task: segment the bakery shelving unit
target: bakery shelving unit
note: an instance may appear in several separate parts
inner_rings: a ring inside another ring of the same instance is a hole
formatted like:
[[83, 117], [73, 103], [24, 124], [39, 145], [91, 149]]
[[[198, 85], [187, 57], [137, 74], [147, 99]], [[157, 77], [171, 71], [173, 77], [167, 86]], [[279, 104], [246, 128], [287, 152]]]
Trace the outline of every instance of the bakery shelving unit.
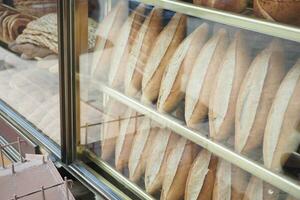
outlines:
[[[186, 127], [184, 123], [171, 116], [159, 113], [154, 107], [146, 106], [135, 99], [131, 98], [116, 90], [108, 86], [104, 83], [94, 82], [97, 88], [106, 95], [114, 99], [172, 130], [176, 133], [190, 140], [208, 150], [218, 156], [230, 162], [244, 170], [273, 185], [285, 192], [294, 196], [300, 199], [300, 186], [299, 182], [288, 177], [271, 171], [264, 167], [263, 165], [237, 153], [221, 144], [214, 142], [202, 134]], [[159, 7], [188, 15], [223, 24], [276, 37], [296, 42], [300, 42], [300, 28], [269, 21], [239, 14], [230, 13], [194, 5], [180, 1], [168, 0], [139, 0], [139, 2]], [[104, 171], [110, 175], [113, 179], [124, 185], [142, 199], [154, 199], [127, 179], [108, 164], [100, 159], [89, 150], [85, 150], [81, 153], [95, 163]]]

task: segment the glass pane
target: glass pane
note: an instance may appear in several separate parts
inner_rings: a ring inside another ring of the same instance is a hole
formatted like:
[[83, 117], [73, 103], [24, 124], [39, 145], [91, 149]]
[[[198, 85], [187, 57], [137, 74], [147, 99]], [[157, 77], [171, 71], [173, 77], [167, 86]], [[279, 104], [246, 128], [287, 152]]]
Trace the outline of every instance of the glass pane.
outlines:
[[22, 1], [18, 0], [8, 1], [3, 0], [0, 6], [0, 19], [1, 23], [0, 32], [0, 38], [1, 42], [0, 51], [0, 99], [2, 107], [12, 109], [16, 117], [9, 116], [15, 121], [17, 116], [22, 116], [23, 119], [37, 130], [41, 132], [58, 144], [60, 144], [60, 114], [59, 99], [58, 48], [57, 15], [57, 4], [56, 0], [33, 1]]
[[[286, 199], [288, 194], [236, 167], [234, 163], [228, 163], [222, 158], [218, 158], [199, 146], [186, 139], [186, 133], [172, 131], [175, 127], [169, 124], [170, 119], [221, 146], [264, 166], [269, 170], [287, 176], [296, 181], [299, 164], [298, 147], [300, 143], [300, 64], [299, 60], [300, 47], [298, 43], [190, 16], [162, 8], [126, 0], [124, 1], [101, 1], [97, 4], [89, 3], [89, 19], [88, 36], [95, 39], [94, 50], [81, 54], [80, 67], [81, 131], [79, 143], [85, 154], [107, 164], [143, 189], [146, 193], [162, 199], [206, 199], [282, 199]], [[198, 197], [200, 192], [209, 196]]]

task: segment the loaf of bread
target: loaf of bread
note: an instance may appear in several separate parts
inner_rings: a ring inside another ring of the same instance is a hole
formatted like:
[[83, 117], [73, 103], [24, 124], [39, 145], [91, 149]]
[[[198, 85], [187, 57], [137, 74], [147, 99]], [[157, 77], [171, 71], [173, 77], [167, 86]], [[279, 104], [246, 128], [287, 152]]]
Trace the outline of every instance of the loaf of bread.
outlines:
[[154, 139], [152, 147], [152, 151], [147, 160], [145, 174], [145, 184], [146, 192], [152, 194], [157, 193], [160, 189], [162, 186], [165, 174], [167, 159], [172, 149], [175, 148], [176, 143], [178, 140], [178, 135], [174, 134], [170, 130], [161, 128], [157, 133]]
[[134, 96], [141, 91], [142, 84], [142, 80], [144, 73], [144, 69], [146, 65], [148, 58], [153, 47], [154, 42], [159, 34], [162, 28], [163, 24], [162, 25], [163, 19], [163, 10], [159, 8], [154, 8], [151, 12], [146, 18], [133, 44], [132, 51], [130, 52], [126, 68], [125, 83], [125, 93], [130, 96]]
[[166, 67], [169, 62], [176, 49], [184, 38], [186, 33], [186, 16], [176, 13], [172, 18], [168, 24], [160, 34], [155, 42], [154, 46], [149, 56], [144, 72], [142, 83], [142, 96], [143, 102], [153, 102], [157, 100], [159, 92], [161, 80]]
[[164, 178], [161, 196], [160, 200], [176, 200], [183, 199], [185, 190], [185, 187], [183, 187], [186, 183], [189, 171], [193, 162], [193, 161], [197, 154], [197, 146], [193, 143], [189, 141], [185, 138], [180, 138], [177, 143], [175, 147], [171, 152], [169, 158], [168, 156], [166, 171]]
[[232, 183], [231, 190], [231, 200], [242, 200], [244, 196], [250, 178], [250, 174], [243, 170], [244, 169], [239, 168], [236, 166], [232, 165], [231, 168], [232, 168], [231, 175], [232, 173], [231, 180], [231, 185]]
[[215, 180], [213, 189], [213, 193], [212, 200], [231, 200], [231, 164], [223, 159], [219, 159], [217, 166], [217, 168]]
[[254, 14], [257, 16], [265, 18], [272, 21], [276, 21], [285, 23], [299, 26], [300, 24], [300, 14], [299, 16], [300, 8], [300, 2], [296, 0], [286, 1], [272, 0], [266, 1], [268, 0], [254, 0]]
[[128, 108], [123, 116], [123, 118], [121, 121], [120, 131], [116, 141], [115, 154], [115, 166], [118, 171], [122, 171], [128, 164], [128, 162], [131, 150], [133, 139], [135, 135], [137, 130], [137, 126], [140, 122], [141, 120], [138, 115], [138, 113], [134, 111], [130, 108]]
[[109, 85], [114, 88], [120, 88], [124, 87], [124, 80], [126, 69], [124, 65], [127, 63], [128, 57], [132, 47], [134, 41], [140, 29], [145, 18], [145, 11], [146, 7], [144, 4], [140, 4], [132, 13], [128, 19], [125, 22], [119, 32], [120, 34], [117, 39], [114, 48], [112, 52], [112, 57], [111, 64], [109, 72], [108, 81]]
[[234, 39], [229, 46], [218, 71], [216, 80], [212, 90], [211, 96], [209, 102], [209, 117], [210, 137], [217, 141], [226, 140], [230, 135], [234, 133], [234, 129], [235, 111], [237, 98], [240, 86], [248, 69], [250, 62], [250, 53], [245, 40], [242, 32], [237, 32]]
[[208, 30], [209, 28], [207, 24], [202, 24], [187, 37], [179, 46], [176, 50], [169, 62], [163, 75], [161, 83], [157, 105], [159, 112], [171, 112], [175, 110], [179, 103], [183, 100], [185, 92], [187, 82], [195, 60], [201, 49], [204, 45], [207, 39], [208, 35]]
[[112, 99], [109, 99], [105, 106], [105, 111], [104, 109], [105, 115], [103, 121], [104, 121], [102, 126], [103, 126], [102, 130], [100, 134], [101, 142], [101, 158], [106, 161], [110, 160], [113, 156], [115, 151], [115, 147], [116, 141], [120, 131], [121, 121], [122, 118], [123, 120], [123, 115], [127, 108], [126, 106]]
[[13, 4], [16, 9], [21, 12], [29, 15], [33, 15], [39, 17], [40, 17], [49, 13], [56, 13], [57, 11], [57, 0], [13, 0]]
[[205, 44], [197, 58], [190, 76], [189, 79], [186, 91], [185, 104], [185, 119], [188, 127], [192, 128], [197, 129], [202, 121], [207, 118], [208, 114], [209, 99], [212, 89], [213, 84], [222, 59], [226, 52], [228, 45], [228, 35], [226, 29], [219, 29], [217, 33]]
[[250, 180], [244, 195], [243, 200], [277, 200], [279, 196], [278, 189], [266, 183], [265, 183], [260, 179], [254, 176], [252, 176]]
[[93, 59], [93, 64], [91, 70], [91, 75], [97, 80], [101, 79], [105, 79], [106, 75], [110, 66], [112, 50], [116, 43], [117, 37], [118, 39], [120, 29], [125, 21], [128, 15], [128, 6], [124, 1], [120, 1], [113, 9], [103, 20], [100, 24], [97, 30], [96, 34], [97, 34], [95, 46], [95, 51], [99, 51], [99, 56]]
[[141, 177], [145, 172], [145, 171], [147, 160], [152, 152], [154, 138], [156, 135], [159, 129], [157, 125], [147, 117], [144, 117], [142, 123], [138, 125], [137, 133], [136, 134], [134, 138], [128, 164], [129, 172], [129, 179], [134, 182], [135, 182], [139, 181]]
[[261, 146], [268, 114], [274, 98], [280, 84], [285, 73], [284, 60], [280, 40], [273, 40], [268, 47], [256, 56], [249, 69], [241, 86], [237, 101], [235, 125], [235, 148], [237, 152], [246, 154], [260, 146]]
[[277, 171], [281, 171], [283, 165], [287, 160], [289, 156], [292, 152], [296, 151], [300, 143], [300, 128], [299, 130], [300, 119], [300, 58], [292, 69], [288, 72], [281, 84], [276, 95], [268, 116], [265, 132], [263, 144], [263, 153], [264, 163], [266, 167]]
[[191, 168], [189, 172], [188, 179], [186, 185], [185, 195], [185, 199], [196, 200], [205, 200], [210, 199], [212, 198], [213, 190], [215, 179], [218, 160], [217, 157], [216, 157], [206, 150], [204, 148], [198, 155], [194, 161]]
[[241, 12], [245, 10], [247, 6], [247, 0], [225, 0], [227, 1], [221, 0], [193, 0], [193, 3], [198, 5], [202, 5], [205, 6], [222, 10], [234, 12]]

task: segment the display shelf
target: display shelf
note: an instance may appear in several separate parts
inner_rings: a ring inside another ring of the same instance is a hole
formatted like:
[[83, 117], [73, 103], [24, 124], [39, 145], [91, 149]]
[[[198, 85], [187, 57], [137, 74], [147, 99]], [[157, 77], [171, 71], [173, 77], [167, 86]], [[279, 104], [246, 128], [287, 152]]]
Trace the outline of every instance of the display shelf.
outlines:
[[148, 4], [177, 12], [204, 19], [236, 27], [265, 34], [293, 41], [300, 42], [300, 28], [295, 27], [275, 22], [267, 21], [263, 19], [254, 18], [249, 16], [227, 12], [222, 11], [191, 4], [175, 0], [138, 0], [143, 3]]
[[157, 112], [155, 108], [143, 105], [138, 101], [123, 94], [109, 87], [104, 84], [98, 83], [94, 83], [98, 85], [97, 86], [103, 93], [120, 102], [155, 121], [161, 125], [169, 128], [179, 135], [180, 135], [201, 146], [209, 151], [248, 172], [284, 191], [300, 199], [300, 186], [298, 182], [288, 177], [271, 171], [266, 168], [262, 165], [249, 159], [246, 157], [237, 153], [230, 149], [209, 139], [205, 135], [190, 129], [185, 126], [184, 122], [177, 119], [168, 115]]

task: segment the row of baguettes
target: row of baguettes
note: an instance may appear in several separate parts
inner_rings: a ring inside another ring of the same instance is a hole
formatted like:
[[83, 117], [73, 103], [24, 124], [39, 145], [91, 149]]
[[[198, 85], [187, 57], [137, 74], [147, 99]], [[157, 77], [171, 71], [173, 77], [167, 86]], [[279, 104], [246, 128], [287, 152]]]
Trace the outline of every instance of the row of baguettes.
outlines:
[[[288, 74], [284, 65], [284, 51], [280, 40], [275, 39], [263, 50], [256, 55], [254, 59], [250, 56], [251, 52], [241, 31], [237, 32], [232, 40], [229, 40], [228, 32], [222, 28], [215, 30], [213, 34], [209, 37], [209, 27], [205, 22], [186, 37], [186, 16], [179, 14], [175, 14], [166, 26], [162, 28], [163, 11], [158, 8], [153, 8], [148, 15], [145, 14], [146, 6], [141, 4], [126, 18], [128, 11], [127, 4], [120, 2], [115, 8], [103, 21], [100, 26], [97, 46], [101, 53], [94, 71], [95, 78], [99, 78], [101, 74], [109, 73], [108, 82], [110, 86], [123, 91], [129, 96], [140, 97], [142, 102], [147, 104], [157, 102], [157, 108], [159, 112], [173, 112], [184, 99], [185, 103], [185, 120], [188, 127], [197, 129], [208, 116], [210, 128], [209, 134], [212, 139], [218, 141], [225, 141], [231, 136], [235, 137], [235, 148], [238, 153], [248, 154], [256, 150], [263, 145], [263, 152], [264, 162], [267, 167], [279, 171], [290, 153], [296, 150], [300, 142], [300, 135], [297, 129], [300, 118], [298, 114], [300, 110], [300, 61], [298, 61]], [[123, 111], [118, 109], [117, 113]]]
[[[102, 141], [102, 144], [106, 144], [105, 148], [102, 148], [102, 155], [107, 156], [109, 151], [111, 152], [115, 151], [113, 155], [116, 169], [121, 172], [126, 172], [128, 167], [130, 181], [138, 183], [144, 182], [145, 188], [148, 193], [154, 195], [160, 194], [160, 199], [178, 200], [181, 199], [195, 200], [199, 199], [208, 200], [250, 200], [282, 199], [282, 193], [276, 188], [249, 174], [226, 161], [217, 157], [204, 149], [200, 149], [197, 145], [161, 126], [148, 118], [141, 115], [123, 105], [111, 100], [109, 104], [114, 109], [123, 109], [123, 114], [119, 116], [119, 121], [115, 121], [110, 117], [111, 121], [104, 124], [104, 129], [106, 134], [111, 134], [112, 129], [119, 132], [114, 135], [110, 135], [111, 138]], [[106, 156], [106, 160], [111, 159]]]

